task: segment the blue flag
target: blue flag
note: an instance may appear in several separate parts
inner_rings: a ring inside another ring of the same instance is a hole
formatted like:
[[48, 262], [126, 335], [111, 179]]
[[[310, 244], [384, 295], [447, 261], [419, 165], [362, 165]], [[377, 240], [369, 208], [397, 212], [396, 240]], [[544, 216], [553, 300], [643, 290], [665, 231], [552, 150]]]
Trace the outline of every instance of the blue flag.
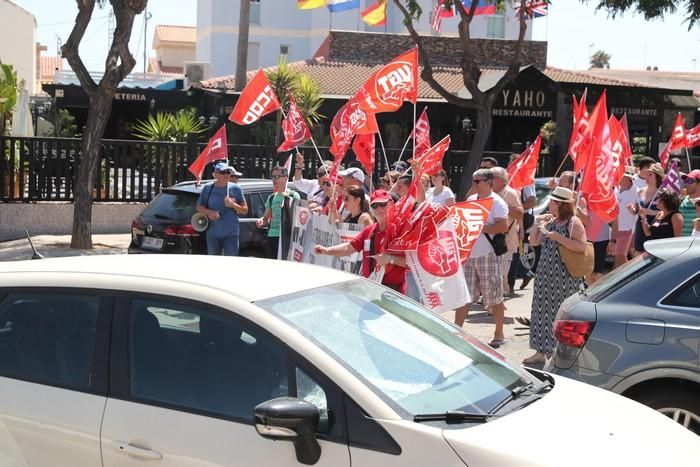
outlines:
[[360, 0], [327, 0], [327, 8], [331, 13], [345, 11], [353, 9], [358, 9], [360, 6]]

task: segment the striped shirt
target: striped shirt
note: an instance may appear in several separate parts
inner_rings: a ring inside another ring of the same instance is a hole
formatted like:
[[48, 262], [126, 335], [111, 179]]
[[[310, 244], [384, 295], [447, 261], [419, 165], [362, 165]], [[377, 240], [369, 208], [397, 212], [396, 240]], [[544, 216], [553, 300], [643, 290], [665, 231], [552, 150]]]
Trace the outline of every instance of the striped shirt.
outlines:
[[690, 236], [693, 229], [693, 220], [697, 217], [696, 212], [693, 201], [689, 196], [685, 196], [682, 201], [680, 205], [678, 210], [683, 217], [684, 221], [682, 232], [682, 236]]

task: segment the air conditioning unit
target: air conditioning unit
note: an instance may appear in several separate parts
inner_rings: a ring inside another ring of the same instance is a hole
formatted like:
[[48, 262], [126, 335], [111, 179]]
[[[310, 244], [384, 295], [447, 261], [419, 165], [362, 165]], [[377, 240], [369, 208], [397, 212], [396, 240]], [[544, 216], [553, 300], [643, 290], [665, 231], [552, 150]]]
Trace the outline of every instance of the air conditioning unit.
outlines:
[[184, 86], [186, 90], [191, 87], [200, 87], [202, 81], [211, 78], [211, 64], [208, 62], [184, 62], [185, 80]]

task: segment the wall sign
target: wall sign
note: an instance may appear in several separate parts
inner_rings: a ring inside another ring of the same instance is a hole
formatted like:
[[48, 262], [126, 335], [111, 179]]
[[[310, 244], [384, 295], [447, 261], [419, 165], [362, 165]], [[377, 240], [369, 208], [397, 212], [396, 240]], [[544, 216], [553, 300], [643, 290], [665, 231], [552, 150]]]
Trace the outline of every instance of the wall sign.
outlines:
[[114, 100], [132, 101], [143, 101], [143, 102], [147, 101], [145, 94], [135, 93], [116, 93], [114, 97]]
[[621, 107], [611, 107], [610, 112], [618, 115], [626, 114], [629, 116], [645, 116], [654, 117], [658, 115], [656, 108], [643, 108]]
[[552, 118], [553, 114], [552, 105], [549, 103], [553, 101], [553, 94], [540, 89], [504, 89], [501, 94], [492, 111], [493, 116], [517, 117], [536, 118]]

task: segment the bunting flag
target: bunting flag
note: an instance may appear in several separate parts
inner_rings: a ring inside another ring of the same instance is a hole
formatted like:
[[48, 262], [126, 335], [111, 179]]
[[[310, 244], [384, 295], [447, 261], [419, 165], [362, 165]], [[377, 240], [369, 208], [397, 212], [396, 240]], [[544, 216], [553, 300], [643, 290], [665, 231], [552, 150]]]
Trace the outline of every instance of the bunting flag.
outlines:
[[197, 185], [200, 181], [205, 168], [210, 163], [219, 160], [228, 160], [226, 124], [223, 124], [210, 139], [207, 145], [195, 160], [189, 167], [188, 170], [195, 176]]
[[281, 109], [281, 105], [266, 76], [263, 70], [260, 69], [242, 92], [229, 118], [232, 121], [240, 125], [247, 125], [253, 123], [268, 113]]
[[430, 126], [427, 114], [427, 105], [423, 110], [419, 118], [416, 123], [411, 136], [415, 133], [415, 157], [419, 157], [431, 148], [430, 135]]
[[431, 26], [436, 32], [441, 32], [441, 23], [443, 18], [448, 18], [453, 17], [457, 15], [456, 9], [454, 5], [448, 7], [444, 6], [445, 0], [438, 0], [433, 15]]
[[325, 6], [326, 6], [326, 0], [297, 0], [297, 8], [302, 10], [319, 8]]
[[406, 100], [416, 104], [418, 85], [418, 51], [417, 47], [404, 53], [382, 67], [370, 77], [356, 94], [360, 102], [360, 107], [364, 110], [371, 113], [390, 112], [398, 110]]
[[371, 26], [381, 26], [386, 24], [386, 20], [387, 0], [378, 0], [375, 4], [370, 5], [370, 6], [361, 12], [361, 17], [365, 23]]
[[289, 109], [285, 118], [282, 123], [282, 129], [284, 134], [285, 140], [276, 151], [281, 152], [288, 151], [301, 145], [311, 138], [311, 132], [295, 102], [291, 93], [289, 96]]
[[662, 189], [666, 189], [674, 191], [676, 194], [681, 195], [681, 178], [677, 162], [672, 162], [668, 172], [665, 176], [660, 187]]
[[469, 258], [473, 245], [480, 234], [491, 210], [493, 205], [493, 198], [486, 198], [463, 202], [455, 204], [450, 207], [453, 218], [458, 250], [461, 263], [464, 264]]
[[686, 142], [688, 148], [692, 148], [700, 146], [700, 125], [696, 125], [693, 129], [686, 131]]
[[328, 10], [332, 13], [347, 11], [353, 9], [358, 9], [360, 6], [360, 0], [327, 0], [327, 4]]
[[432, 176], [436, 175], [443, 168], [442, 163], [445, 154], [450, 145], [451, 139], [449, 135], [447, 135], [441, 140], [422, 154], [421, 156], [416, 158], [417, 166], [417, 174], [415, 174], [416, 178], [420, 178], [420, 175], [425, 174]]
[[675, 121], [670, 140], [659, 155], [660, 162], [665, 169], [666, 167], [671, 153], [687, 147], [686, 134], [684, 124], [684, 120], [681, 114], [678, 113]]
[[[477, 0], [475, 9], [474, 16], [485, 15], [492, 15], [496, 14], [497, 10], [495, 1], [487, 0]], [[467, 13], [469, 13], [473, 2], [470, 0], [461, 0], [462, 6]]]
[[369, 174], [373, 173], [375, 162], [375, 156], [376, 152], [375, 145], [375, 134], [362, 134], [356, 136], [352, 145], [352, 149], [355, 154], [357, 160], [363, 165], [365, 172]]
[[519, 190], [526, 186], [533, 185], [538, 164], [539, 156], [542, 142], [541, 135], [538, 134], [536, 140], [520, 155], [508, 165], [507, 170], [509, 177], [509, 185], [515, 189]]

